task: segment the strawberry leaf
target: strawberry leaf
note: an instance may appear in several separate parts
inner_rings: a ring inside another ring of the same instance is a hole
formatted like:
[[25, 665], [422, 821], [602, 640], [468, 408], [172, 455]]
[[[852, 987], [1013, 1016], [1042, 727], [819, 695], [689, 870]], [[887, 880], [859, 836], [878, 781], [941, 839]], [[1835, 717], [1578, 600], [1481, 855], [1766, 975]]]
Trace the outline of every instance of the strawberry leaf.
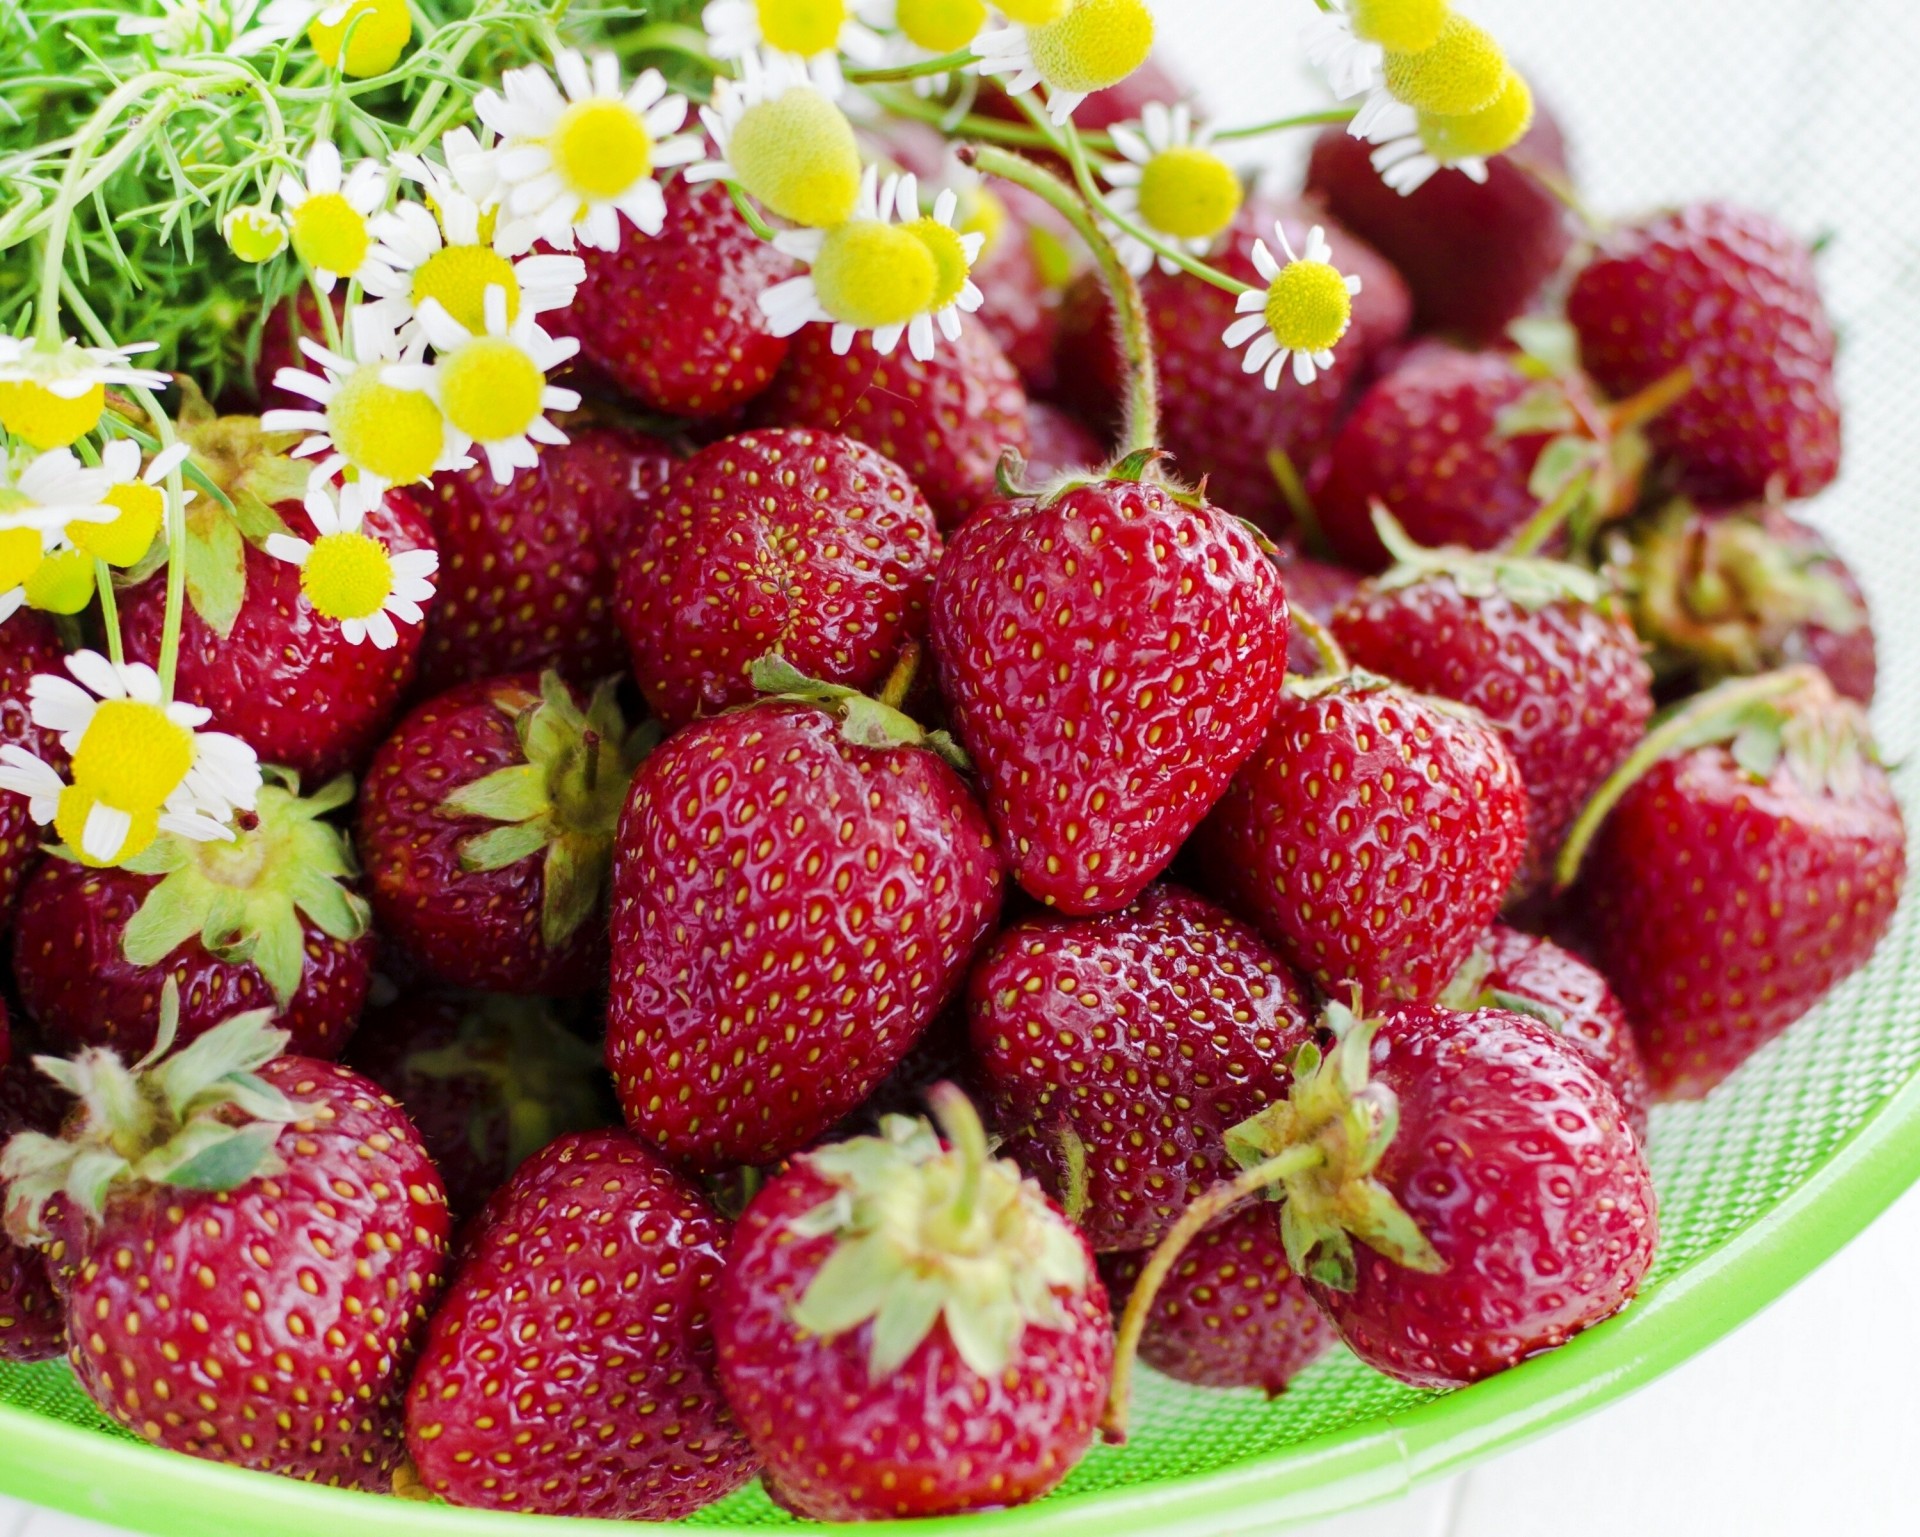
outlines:
[[462, 869], [471, 874], [507, 868], [527, 858], [547, 846], [550, 830], [543, 819], [504, 825], [466, 839], [461, 843], [459, 856]]
[[439, 804], [442, 814], [453, 817], [470, 817], [505, 823], [522, 823], [546, 813], [550, 807], [545, 771], [533, 762], [503, 768], [455, 789]]
[[186, 585], [188, 598], [197, 614], [223, 641], [230, 636], [244, 602], [246, 590], [245, 543], [236, 525], [216, 508], [197, 510], [198, 503], [188, 506], [186, 522]]

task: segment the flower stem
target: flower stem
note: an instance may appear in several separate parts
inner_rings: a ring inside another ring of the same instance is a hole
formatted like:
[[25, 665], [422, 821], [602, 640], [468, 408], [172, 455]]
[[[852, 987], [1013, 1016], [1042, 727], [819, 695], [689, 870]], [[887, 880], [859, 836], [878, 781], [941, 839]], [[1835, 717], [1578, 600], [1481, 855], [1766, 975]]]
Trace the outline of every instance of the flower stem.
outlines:
[[1350, 122], [1357, 114], [1357, 108], [1340, 107], [1279, 118], [1256, 124], [1218, 130], [1213, 134], [1214, 142], [1239, 140], [1302, 127]]
[[976, 60], [970, 46], [947, 54], [906, 64], [864, 69], [849, 69], [844, 71], [844, 78], [850, 84], [865, 84], [907, 80], [959, 71]]
[[[1049, 149], [1057, 146], [1057, 136], [1031, 126], [971, 113], [956, 114], [953, 108], [900, 91], [876, 90], [868, 92], [888, 113], [927, 123], [950, 135], [1016, 147]], [[1101, 130], [1082, 134], [1083, 144], [1107, 153], [1113, 149], [1111, 136]]]
[[106, 561], [96, 558], [94, 563], [96, 583], [110, 659], [117, 665], [124, 662], [123, 645], [117, 611], [117, 601], [113, 586], [111, 569]]
[[734, 205], [744, 220], [760, 239], [771, 243], [777, 235], [736, 183], [728, 181], [726, 186]]

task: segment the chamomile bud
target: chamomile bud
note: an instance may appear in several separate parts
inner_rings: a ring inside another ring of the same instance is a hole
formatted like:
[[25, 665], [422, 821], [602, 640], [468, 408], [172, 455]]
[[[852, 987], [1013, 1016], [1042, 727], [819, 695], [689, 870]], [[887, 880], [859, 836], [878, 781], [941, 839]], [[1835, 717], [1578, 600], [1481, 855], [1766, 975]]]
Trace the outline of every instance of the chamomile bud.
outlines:
[[1462, 16], [1449, 13], [1432, 45], [1417, 53], [1387, 53], [1383, 69], [1386, 89], [1398, 100], [1420, 111], [1449, 115], [1474, 113], [1488, 106], [1501, 91], [1507, 71], [1507, 60], [1497, 41], [1486, 30]]
[[1009, 26], [985, 32], [976, 41], [977, 69], [982, 75], [1008, 76], [1003, 88], [1016, 95], [1044, 83], [1051, 119], [1063, 125], [1087, 96], [1123, 81], [1145, 62], [1154, 38], [1153, 16], [1143, 0], [1074, 0], [1061, 16], [1043, 24]]
[[365, 78], [386, 73], [395, 67], [412, 38], [413, 24], [407, 0], [345, 0], [324, 6], [314, 18], [306, 35], [320, 61], [352, 78]]
[[[112, 482], [102, 497], [103, 504], [115, 514], [111, 522], [76, 521], [68, 526], [67, 535], [79, 550], [124, 570], [140, 562], [164, 531], [166, 506], [164, 487], [168, 475], [188, 457], [188, 448], [179, 443], [155, 456], [142, 473], [139, 447], [128, 439], [114, 439], [102, 452], [100, 469]], [[184, 492], [189, 501], [194, 493]]]
[[1419, 53], [1434, 46], [1449, 15], [1448, 0], [1347, 0], [1345, 8], [1356, 36], [1391, 53]]
[[1224, 332], [1223, 341], [1230, 348], [1248, 346], [1242, 369], [1249, 374], [1263, 372], [1267, 389], [1277, 388], [1284, 367], [1291, 358], [1295, 380], [1306, 386], [1334, 362], [1333, 349], [1346, 333], [1352, 320], [1352, 298], [1362, 288], [1359, 276], [1341, 274], [1331, 261], [1332, 253], [1321, 226], [1312, 226], [1302, 250], [1296, 254], [1282, 225], [1276, 221], [1273, 231], [1287, 259], [1284, 264], [1275, 260], [1264, 241], [1255, 240], [1251, 253], [1253, 264], [1268, 288], [1243, 291], [1235, 305], [1240, 317]]
[[742, 58], [742, 79], [718, 81], [712, 105], [702, 109], [701, 118], [718, 151], [718, 157], [688, 168], [689, 180], [727, 179], [774, 213], [796, 224], [823, 229], [849, 219], [858, 199], [861, 177], [860, 157], [851, 122], [826, 93], [814, 86], [802, 65], [782, 55], [751, 52]]
[[24, 585], [27, 605], [42, 612], [66, 616], [78, 615], [88, 607], [96, 592], [96, 573], [94, 559], [79, 548], [69, 547], [48, 554]]
[[288, 248], [289, 236], [285, 221], [270, 207], [250, 203], [234, 208], [222, 220], [222, 234], [233, 254], [243, 262], [256, 265], [272, 260]]
[[1511, 69], [1500, 94], [1481, 112], [1455, 117], [1407, 111], [1383, 122], [1380, 132], [1384, 140], [1371, 159], [1385, 182], [1403, 195], [1410, 194], [1443, 168], [1457, 170], [1475, 182], [1487, 181], [1487, 160], [1515, 145], [1530, 128], [1534, 111], [1531, 93], [1522, 75]]

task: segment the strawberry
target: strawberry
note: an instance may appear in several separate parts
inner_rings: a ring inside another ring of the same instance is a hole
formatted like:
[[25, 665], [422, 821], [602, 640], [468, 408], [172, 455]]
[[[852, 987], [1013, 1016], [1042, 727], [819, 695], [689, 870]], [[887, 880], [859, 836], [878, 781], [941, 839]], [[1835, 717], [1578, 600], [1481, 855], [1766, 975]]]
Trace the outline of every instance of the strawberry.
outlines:
[[1398, 560], [1386, 574], [1367, 583], [1334, 615], [1331, 632], [1355, 665], [1395, 678], [1415, 689], [1470, 705], [1499, 731], [1521, 773], [1528, 799], [1528, 858], [1520, 877], [1523, 890], [1536, 890], [1548, 877], [1561, 840], [1587, 799], [1641, 739], [1653, 709], [1651, 676], [1636, 635], [1597, 577], [1582, 568], [1534, 558], [1476, 556], [1455, 550], [1423, 551], [1384, 519], [1381, 527]]
[[[27, 686], [36, 674], [61, 676], [66, 650], [52, 621], [30, 610], [22, 610], [0, 624], [0, 746], [18, 746], [64, 774], [68, 762], [56, 735], [32, 724]], [[19, 795], [0, 795], [0, 933], [4, 932], [13, 913], [16, 897], [39, 855], [43, 837], [28, 813], [28, 801]]]
[[1034, 400], [1029, 403], [1027, 418], [1029, 445], [1026, 468], [1030, 482], [1041, 483], [1070, 474], [1090, 475], [1107, 462], [1110, 456], [1105, 445], [1093, 431], [1063, 409], [1046, 401]]
[[1595, 797], [1568, 839], [1559, 870], [1564, 881], [1579, 873], [1572, 901], [1594, 956], [1636, 1028], [1656, 1093], [1698, 1098], [1865, 962], [1891, 921], [1905, 874], [1905, 824], [1861, 711], [1812, 668], [1803, 667], [1725, 683], [1663, 721]]
[[[1336, 610], [1355, 593], [1361, 579], [1357, 572], [1308, 555], [1290, 543], [1277, 543], [1271, 555], [1280, 571], [1291, 611], [1296, 616], [1303, 613], [1325, 627]], [[1289, 633], [1288, 671], [1307, 676], [1322, 670], [1323, 663], [1311, 637], [1296, 623]]]
[[348, 842], [325, 817], [351, 799], [352, 783], [339, 779], [304, 800], [284, 777], [271, 770], [234, 842], [201, 842], [166, 833], [122, 868], [87, 868], [59, 854], [44, 861], [25, 890], [14, 938], [14, 971], [22, 1002], [51, 1047], [66, 1054], [84, 1046], [110, 1046], [133, 1058], [153, 1047], [168, 983], [178, 986], [185, 1001], [179, 1036], [187, 1042], [242, 1008], [269, 1006], [303, 1057], [335, 1058], [358, 1023], [370, 984], [374, 942]]
[[1446, 986], [1498, 911], [1525, 852], [1525, 790], [1509, 748], [1475, 712], [1360, 672], [1289, 683], [1266, 736], [1198, 832], [1193, 845], [1195, 877], [1230, 908], [1250, 921], [1325, 993], [1358, 983], [1365, 998], [1431, 1001]]
[[771, 335], [758, 304], [759, 294], [793, 272], [792, 261], [752, 232], [719, 182], [691, 183], [678, 176], [663, 186], [667, 211], [662, 231], [647, 239], [630, 233], [615, 253], [582, 247], [587, 276], [571, 306], [546, 317], [553, 333], [579, 338], [583, 360], [648, 409], [694, 420], [722, 415], [764, 391], [788, 352], [788, 341]]
[[624, 669], [626, 654], [610, 621], [616, 565], [640, 531], [677, 463], [675, 451], [658, 439], [616, 427], [571, 425], [568, 445], [544, 447], [537, 467], [521, 471], [507, 488], [498, 485], [484, 465], [436, 476], [427, 498], [442, 563], [419, 660], [417, 688], [427, 695], [512, 672], [556, 667], [571, 681], [589, 685]]
[[831, 351], [831, 326], [817, 323], [795, 335], [787, 362], [772, 386], [755, 404], [753, 415], [760, 425], [811, 427], [860, 439], [897, 464], [926, 497], [944, 531], [956, 527], [996, 491], [996, 471], [1003, 451], [1010, 448], [1025, 456], [1030, 446], [1026, 425], [1027, 399], [1018, 377], [984, 326], [968, 325], [957, 343], [943, 344], [930, 361], [915, 360], [903, 347], [885, 358], [875, 353], [866, 337], [858, 337], [845, 357]]
[[833, 1521], [932, 1516], [1024, 1503], [1049, 1491], [1071, 1470], [1093, 1439], [1113, 1348], [1106, 1295], [1083, 1239], [1009, 1162], [989, 1160], [981, 1124], [958, 1091], [943, 1085], [931, 1096], [951, 1144], [945, 1147], [924, 1122], [891, 1117], [883, 1134], [807, 1153], [760, 1191], [738, 1224], [713, 1309], [720, 1384], [763, 1465], [764, 1481], [775, 1501], [808, 1518]]
[[1168, 862], [1259, 741], [1279, 697], [1289, 625], [1280, 579], [1247, 528], [1217, 508], [1141, 478], [1152, 459], [1134, 455], [1107, 478], [1071, 484], [1051, 496], [990, 503], [954, 537], [936, 579], [930, 639], [957, 734], [979, 769], [989, 813], [1027, 893], [1072, 915], [1112, 911], [1131, 903]]
[[595, 1131], [566, 1135], [529, 1160], [488, 1205], [428, 1332], [407, 1402], [407, 1442], [424, 1489], [457, 1505], [555, 1516], [650, 1521], [678, 1520], [747, 1482], [756, 1465], [713, 1380], [712, 1297], [721, 1273], [728, 1229], [698, 1190], [623, 1131]]
[[[303, 338], [326, 344], [326, 337], [318, 297], [303, 283], [292, 296], [284, 299], [261, 319], [258, 349], [251, 376], [252, 384], [250, 399], [233, 402], [236, 412], [282, 409], [307, 410], [312, 404], [308, 398], [280, 389], [275, 382], [282, 368], [305, 372], [311, 365], [299, 344]], [[330, 300], [337, 324], [344, 320], [344, 292], [337, 292]]]
[[1818, 289], [1812, 256], [1806, 245], [1767, 214], [1711, 202], [1683, 208], [1613, 232], [1575, 278], [1567, 299], [1567, 316], [1579, 333], [1582, 361], [1602, 388], [1619, 395], [1640, 390], [1681, 365], [1691, 370], [1691, 389], [1648, 430], [1652, 445], [1678, 465], [1686, 490], [1724, 501], [1759, 498], [1775, 481], [1788, 498], [1810, 497], [1835, 479], [1841, 454], [1841, 419], [1834, 381], [1835, 337]]
[[806, 429], [772, 429], [739, 434], [705, 448], [679, 468], [620, 570], [616, 611], [631, 652], [634, 676], [652, 709], [669, 728], [755, 697], [748, 671], [763, 655], [780, 654], [801, 671], [860, 691], [884, 683], [902, 648], [925, 634], [927, 596], [942, 546], [927, 502], [896, 464], [854, 438]]
[[377, 753], [368, 771], [357, 811], [355, 837], [380, 931], [430, 978], [446, 985], [521, 994], [580, 994], [595, 989], [604, 973], [606, 938], [601, 914], [616, 821], [634, 759], [611, 683], [601, 686], [586, 707], [556, 673], [515, 675], [461, 686], [414, 709]]
[[1185, 1205], [1230, 1168], [1220, 1136], [1287, 1090], [1287, 1061], [1314, 1029], [1309, 996], [1286, 962], [1250, 928], [1186, 890], [1161, 884], [1121, 912], [1090, 919], [1032, 918], [1005, 929], [977, 963], [969, 980], [969, 1024], [981, 1083], [1008, 1152], [1060, 1202], [1096, 1252], [1142, 1248], [1158, 1241]]
[[448, 1221], [442, 1184], [404, 1115], [369, 1082], [340, 1067], [278, 1052], [288, 1039], [257, 1013], [238, 1015], [160, 1060], [129, 1069], [111, 1049], [94, 1048], [52, 1070], [82, 1103], [63, 1140], [23, 1133], [0, 1154], [9, 1229], [16, 1240], [46, 1243], [45, 1207], [59, 1200], [74, 1267], [65, 1298], [72, 1362], [82, 1385], [107, 1416], [144, 1439], [173, 1451], [318, 1482], [385, 1491], [402, 1453], [402, 1393], [443, 1272]]
[[[0, 1363], [41, 1361], [63, 1355], [66, 1345], [64, 1310], [49, 1275], [45, 1257], [36, 1249], [16, 1244], [0, 1228]], [[18, 1029], [12, 1031], [12, 1059], [8, 1059], [9, 1032], [5, 1002], [0, 1000], [0, 1147], [18, 1131], [56, 1132], [70, 1099], [33, 1066], [34, 1044]]]

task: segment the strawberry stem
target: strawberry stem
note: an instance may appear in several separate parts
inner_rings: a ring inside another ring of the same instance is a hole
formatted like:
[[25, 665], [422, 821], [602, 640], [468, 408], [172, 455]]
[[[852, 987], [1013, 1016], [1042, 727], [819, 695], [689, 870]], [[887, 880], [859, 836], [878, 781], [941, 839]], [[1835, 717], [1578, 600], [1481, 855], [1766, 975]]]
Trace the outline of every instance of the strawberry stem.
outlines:
[[1614, 434], [1644, 425], [1657, 417], [1688, 393], [1693, 387], [1694, 377], [1690, 367], [1683, 364], [1639, 391], [1611, 404], [1606, 413], [1608, 425]]
[[921, 644], [915, 640], [903, 645], [890, 672], [877, 697], [879, 703], [896, 711], [903, 710], [905, 701], [911, 690], [919, 669], [923, 653]]
[[1308, 555], [1321, 560], [1332, 560], [1333, 552], [1320, 519], [1298, 470], [1291, 457], [1283, 447], [1276, 445], [1269, 449], [1266, 456], [1268, 468], [1294, 519], [1297, 542]]
[[990, 1157], [984, 1126], [967, 1096], [949, 1081], [935, 1084], [927, 1093], [928, 1104], [959, 1161], [961, 1177], [945, 1217], [950, 1234], [957, 1241], [971, 1225], [978, 1208], [983, 1174]]
[[1534, 555], [1557, 534], [1576, 510], [1588, 499], [1592, 485], [1592, 475], [1583, 471], [1572, 476], [1555, 496], [1540, 506], [1503, 547], [1504, 552], [1516, 556]]

